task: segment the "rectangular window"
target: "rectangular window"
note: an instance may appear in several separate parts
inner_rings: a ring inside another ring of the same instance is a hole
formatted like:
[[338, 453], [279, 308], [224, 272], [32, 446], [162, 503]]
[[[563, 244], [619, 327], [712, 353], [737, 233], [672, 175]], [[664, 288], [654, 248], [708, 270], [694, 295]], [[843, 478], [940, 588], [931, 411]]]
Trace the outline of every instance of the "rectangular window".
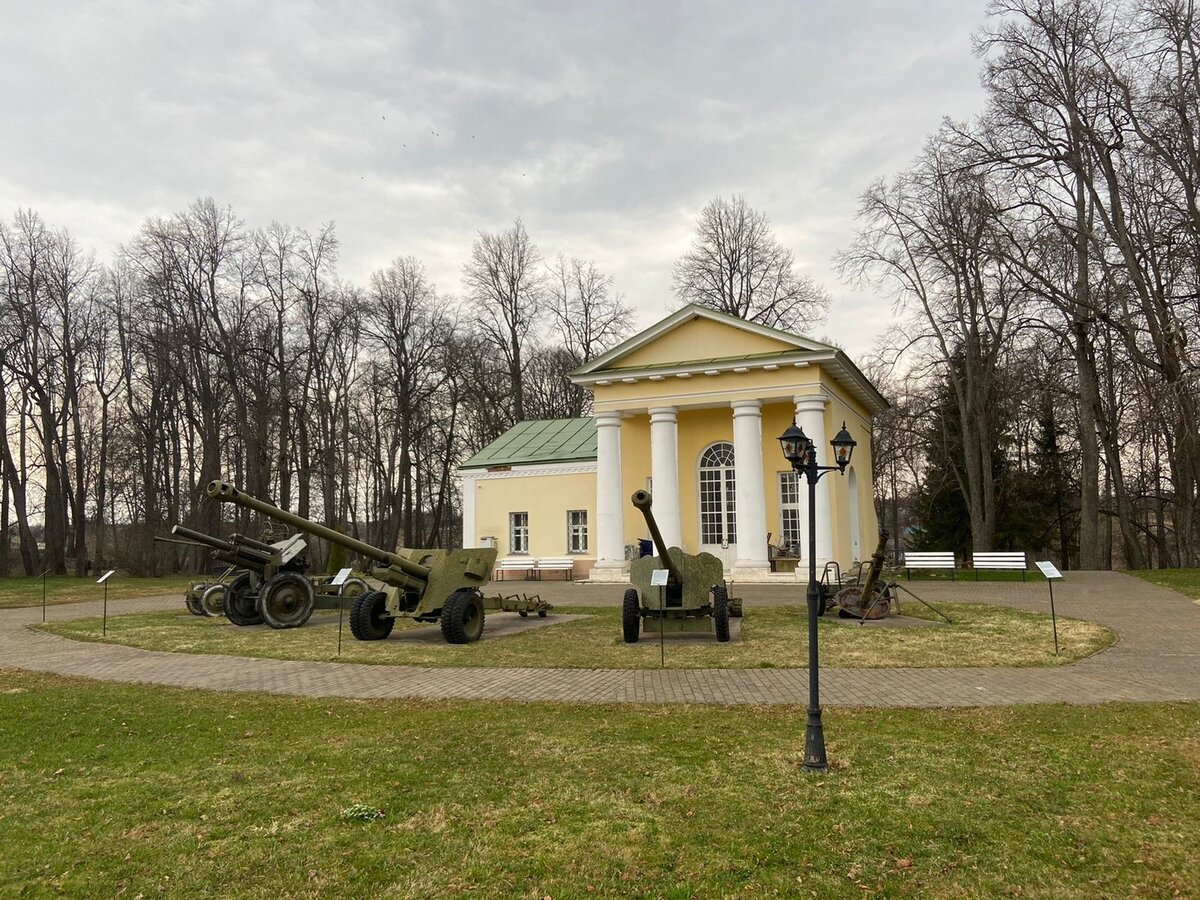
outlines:
[[587, 510], [572, 510], [567, 512], [568, 520], [568, 553], [588, 553]]
[[529, 550], [528, 512], [515, 512], [510, 514], [510, 531], [509, 550], [511, 554], [527, 554]]
[[780, 542], [782, 547], [794, 555], [801, 556], [802, 545], [800, 491], [800, 480], [796, 472], [779, 472], [780, 507], [781, 519]]

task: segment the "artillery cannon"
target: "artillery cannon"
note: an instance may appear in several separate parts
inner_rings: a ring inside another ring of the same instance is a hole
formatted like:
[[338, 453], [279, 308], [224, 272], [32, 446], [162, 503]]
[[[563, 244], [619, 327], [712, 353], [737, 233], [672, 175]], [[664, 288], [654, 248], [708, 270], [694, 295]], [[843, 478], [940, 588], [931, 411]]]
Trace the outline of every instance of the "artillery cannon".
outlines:
[[835, 603], [840, 609], [839, 615], [863, 619], [877, 619], [886, 618], [890, 611], [893, 599], [890, 585], [880, 579], [886, 557], [886, 545], [889, 538], [889, 531], [881, 528], [878, 545], [872, 556], [865, 579], [862, 583], [844, 588], [835, 595]]
[[386, 639], [398, 618], [440, 623], [442, 634], [447, 643], [462, 644], [478, 640], [483, 632], [485, 608], [544, 614], [550, 606], [539, 598], [484, 598], [481, 589], [489, 581], [498, 551], [491, 547], [458, 550], [420, 549], [383, 550], [259, 500], [220, 480], [209, 482], [206, 491], [208, 497], [258, 511], [262, 515], [338, 545], [375, 562], [369, 575], [385, 584], [385, 590], [367, 592], [355, 598], [350, 615], [351, 631], [357, 639], [365, 641]]
[[155, 536], [156, 541], [209, 548], [215, 560], [228, 564], [228, 568], [217, 578], [191, 582], [185, 596], [185, 605], [194, 615], [214, 617], [224, 616], [238, 626], [265, 623], [275, 629], [297, 627], [305, 624], [315, 609], [337, 609], [343, 602], [369, 590], [366, 581], [352, 577], [337, 586], [332, 575], [307, 575], [308, 564], [303, 554], [306, 544], [299, 535], [284, 536], [280, 541], [268, 543], [237, 534], [224, 539], [177, 524], [171, 531], [183, 539]]
[[[717, 557], [708, 553], [688, 554], [678, 547], [667, 547], [651, 511], [652, 497], [649, 491], [639, 490], [633, 493], [631, 501], [644, 517], [658, 555], [638, 558], [631, 563], [630, 580], [633, 586], [625, 592], [622, 609], [623, 636], [626, 643], [637, 643], [641, 630], [667, 632], [715, 632], [718, 642], [728, 642], [730, 637], [731, 602], [723, 580], [724, 567]], [[667, 569], [666, 586], [651, 585], [652, 573], [657, 569]], [[651, 600], [662, 590], [661, 607]]]

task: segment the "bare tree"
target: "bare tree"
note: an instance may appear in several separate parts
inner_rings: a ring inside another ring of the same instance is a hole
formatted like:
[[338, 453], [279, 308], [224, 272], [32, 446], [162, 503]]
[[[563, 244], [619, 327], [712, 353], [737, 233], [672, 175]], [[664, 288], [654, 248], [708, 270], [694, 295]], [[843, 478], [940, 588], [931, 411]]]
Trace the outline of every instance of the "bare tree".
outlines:
[[496, 234], [481, 232], [472, 249], [471, 259], [463, 266], [463, 284], [469, 301], [475, 313], [478, 326], [506, 361], [511, 388], [512, 421], [525, 419], [524, 375], [526, 343], [544, 308], [544, 277], [540, 267], [541, 257], [519, 218], [509, 230]]
[[765, 214], [751, 208], [740, 194], [730, 198], [716, 197], [705, 206], [697, 220], [694, 244], [674, 265], [674, 292], [681, 303], [694, 303], [765, 325], [792, 331], [810, 330], [824, 320], [829, 304], [828, 294], [813, 280], [797, 272], [793, 252], [779, 243]]

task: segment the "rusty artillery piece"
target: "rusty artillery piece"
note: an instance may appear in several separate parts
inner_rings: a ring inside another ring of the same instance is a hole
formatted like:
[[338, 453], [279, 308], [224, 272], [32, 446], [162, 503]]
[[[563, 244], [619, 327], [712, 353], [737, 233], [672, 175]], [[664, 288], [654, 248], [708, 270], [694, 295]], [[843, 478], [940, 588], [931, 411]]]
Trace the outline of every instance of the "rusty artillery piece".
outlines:
[[462, 644], [478, 641], [483, 632], [485, 609], [544, 614], [551, 606], [537, 597], [484, 597], [481, 590], [490, 579], [497, 553], [493, 547], [455, 550], [401, 548], [395, 552], [381, 549], [276, 507], [216, 479], [206, 487], [207, 497], [252, 509], [269, 518], [341, 546], [376, 563], [369, 574], [386, 585], [383, 590], [368, 591], [355, 598], [350, 615], [351, 631], [359, 641], [385, 640], [391, 632], [397, 619], [406, 618], [421, 622], [440, 622], [442, 634], [447, 643]]
[[886, 559], [886, 548], [889, 532], [884, 528], [880, 533], [878, 546], [872, 556], [865, 580], [860, 584], [850, 586], [838, 591], [834, 599], [840, 615], [857, 618], [864, 620], [885, 618], [889, 613], [894, 599], [892, 586], [881, 578], [884, 563]]
[[[649, 491], [639, 490], [633, 493], [631, 501], [644, 517], [658, 555], [633, 560], [629, 578], [633, 586], [625, 592], [622, 609], [623, 636], [626, 643], [637, 643], [641, 631], [715, 633], [719, 643], [730, 640], [730, 616], [740, 614], [740, 604], [730, 599], [723, 578], [723, 565], [717, 557], [708, 553], [688, 554], [678, 547], [667, 547], [651, 511], [652, 497]], [[666, 569], [667, 573], [666, 585], [652, 585], [653, 571]]]
[[948, 623], [952, 623], [950, 617], [918, 595], [908, 587], [896, 580], [883, 578], [883, 569], [886, 558], [886, 545], [890, 533], [884, 528], [880, 533], [879, 543], [872, 556], [865, 580], [861, 583], [844, 588], [836, 594], [834, 601], [839, 610], [839, 617], [858, 618], [861, 622], [886, 618], [894, 609], [898, 615], [900, 611], [899, 591], [902, 591], [918, 601]]

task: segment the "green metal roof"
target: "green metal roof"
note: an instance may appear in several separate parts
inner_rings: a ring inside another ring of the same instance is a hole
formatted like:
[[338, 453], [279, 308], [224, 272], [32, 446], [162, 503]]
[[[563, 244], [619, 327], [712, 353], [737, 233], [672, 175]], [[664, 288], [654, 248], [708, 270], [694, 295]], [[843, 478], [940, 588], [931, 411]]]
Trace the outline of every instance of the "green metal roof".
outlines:
[[580, 418], [528, 421], [520, 422], [466, 461], [460, 468], [479, 468], [554, 462], [595, 460], [597, 456], [597, 434], [594, 418]]

